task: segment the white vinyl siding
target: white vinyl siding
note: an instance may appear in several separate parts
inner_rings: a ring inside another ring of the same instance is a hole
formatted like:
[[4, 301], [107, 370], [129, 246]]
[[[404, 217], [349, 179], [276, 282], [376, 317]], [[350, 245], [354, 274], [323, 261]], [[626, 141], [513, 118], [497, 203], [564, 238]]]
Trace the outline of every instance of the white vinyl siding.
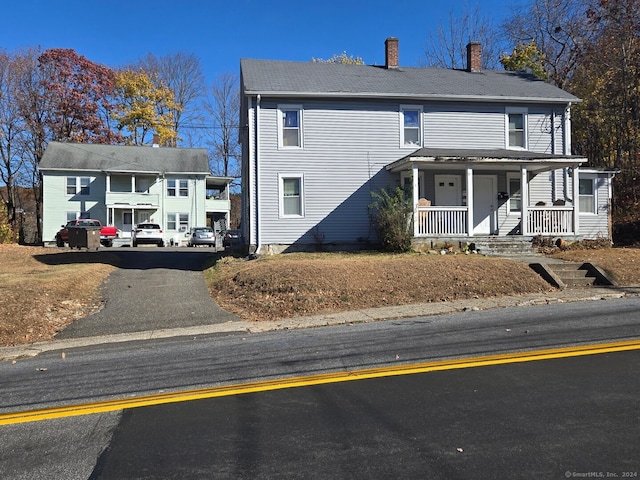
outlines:
[[505, 139], [504, 132], [504, 107], [488, 105], [456, 105], [435, 103], [424, 105], [423, 122], [423, 146], [429, 148], [497, 149], [504, 148]]
[[[578, 196], [580, 204], [580, 235], [586, 238], [609, 238], [609, 232], [608, 220], [610, 205], [610, 185], [605, 174], [579, 172], [579, 181], [580, 191]], [[581, 207], [586, 207], [591, 205], [591, 201], [593, 201], [593, 207], [590, 211], [586, 211]], [[589, 191], [588, 184], [591, 183], [593, 193], [591, 196], [587, 192]]]
[[[377, 241], [371, 226], [368, 207], [372, 202], [371, 192], [387, 186], [395, 186], [400, 179], [399, 174], [388, 172], [385, 166], [407, 155], [409, 149], [403, 146], [398, 102], [369, 100], [304, 100], [303, 148], [281, 148], [279, 109], [288, 104], [285, 99], [263, 97], [259, 107], [248, 111], [249, 130], [245, 163], [243, 173], [248, 179], [245, 203], [251, 206], [251, 217], [246, 219], [252, 230], [250, 240], [265, 247], [271, 244], [314, 244], [319, 237], [326, 243]], [[421, 126], [422, 146], [426, 148], [505, 149], [505, 105], [487, 103], [477, 104], [434, 102], [426, 102], [410, 106], [422, 109]], [[303, 216], [282, 216], [281, 178], [288, 175], [290, 171], [303, 176]], [[534, 187], [532, 196], [541, 195], [550, 206], [553, 199], [547, 173], [542, 173], [533, 178], [545, 183], [538, 193]], [[433, 173], [425, 171], [425, 197], [434, 200]], [[551, 130], [543, 131], [538, 134], [541, 148], [548, 149], [551, 144]], [[535, 112], [542, 119], [551, 117], [551, 107], [535, 106]], [[510, 216], [508, 232], [519, 223], [519, 214]], [[500, 191], [508, 191], [504, 172], [498, 179]], [[255, 141], [259, 152], [259, 166], [255, 160]], [[256, 124], [261, 131], [256, 137], [253, 129]], [[503, 203], [502, 214], [506, 215], [507, 205]], [[259, 111], [259, 118], [252, 117]]]

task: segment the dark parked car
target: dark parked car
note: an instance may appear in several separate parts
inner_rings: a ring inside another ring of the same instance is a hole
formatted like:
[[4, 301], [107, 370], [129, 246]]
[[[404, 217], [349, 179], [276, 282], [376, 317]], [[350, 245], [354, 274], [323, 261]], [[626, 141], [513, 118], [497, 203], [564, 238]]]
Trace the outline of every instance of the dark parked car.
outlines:
[[226, 248], [238, 247], [240, 241], [239, 230], [228, 230], [224, 232], [223, 242], [223, 246]]
[[216, 239], [214, 231], [209, 227], [194, 227], [191, 228], [188, 236], [187, 245], [193, 247], [199, 245], [206, 245], [212, 247], [216, 247]]

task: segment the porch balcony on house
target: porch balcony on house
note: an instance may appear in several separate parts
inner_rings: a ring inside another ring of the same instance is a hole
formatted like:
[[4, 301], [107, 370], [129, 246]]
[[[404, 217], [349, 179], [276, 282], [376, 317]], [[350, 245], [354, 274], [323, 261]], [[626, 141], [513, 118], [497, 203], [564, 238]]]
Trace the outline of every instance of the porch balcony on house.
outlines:
[[207, 212], [217, 212], [228, 211], [230, 208], [230, 196], [229, 185], [234, 179], [230, 177], [217, 177], [211, 176], [206, 178], [206, 189], [205, 208]]
[[[578, 235], [579, 202], [558, 202], [554, 205], [551, 199], [545, 204], [530, 205], [529, 191], [531, 179], [542, 173], [568, 168], [572, 192], [579, 192], [579, 165], [587, 159], [565, 155], [555, 155], [524, 151], [494, 150], [490, 151], [449, 149], [429, 149], [423, 148], [387, 166], [388, 171], [400, 174], [402, 185], [411, 189], [414, 209], [414, 237], [500, 235]], [[505, 203], [510, 201], [508, 192], [497, 192], [497, 178], [502, 175], [519, 182], [519, 204], [517, 208], [507, 210]], [[425, 190], [424, 179], [426, 173], [430, 173], [434, 183], [430, 191], [435, 193], [435, 199], [420, 198]], [[507, 216], [510, 220], [508, 230], [498, 228], [498, 215]], [[436, 179], [439, 175], [442, 194], [439, 201]], [[446, 186], [457, 187], [457, 192], [447, 194]]]
[[151, 205], [155, 206], [159, 205], [160, 195], [156, 193], [149, 193], [150, 188], [158, 181], [156, 175], [140, 175], [112, 174], [107, 176], [105, 199], [106, 205]]

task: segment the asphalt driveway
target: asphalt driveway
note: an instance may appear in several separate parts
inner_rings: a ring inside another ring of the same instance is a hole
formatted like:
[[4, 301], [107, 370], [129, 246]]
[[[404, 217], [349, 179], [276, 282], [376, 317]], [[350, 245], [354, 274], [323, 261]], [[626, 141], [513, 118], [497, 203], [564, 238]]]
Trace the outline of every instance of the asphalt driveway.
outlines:
[[215, 261], [215, 254], [210, 249], [162, 248], [151, 247], [133, 248], [122, 247], [108, 250], [115, 258], [114, 264], [119, 267], [107, 277], [101, 288], [104, 306], [99, 312], [74, 322], [56, 336], [57, 339], [65, 339], [197, 326], [240, 320], [237, 316], [223, 310], [211, 298], [203, 276], [203, 270]]

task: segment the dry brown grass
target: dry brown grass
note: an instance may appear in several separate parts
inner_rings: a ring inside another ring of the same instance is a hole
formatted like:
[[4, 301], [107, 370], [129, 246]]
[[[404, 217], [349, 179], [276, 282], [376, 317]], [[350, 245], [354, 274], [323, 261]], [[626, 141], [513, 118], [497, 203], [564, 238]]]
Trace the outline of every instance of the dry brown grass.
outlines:
[[605, 270], [619, 284], [624, 286], [635, 285], [640, 285], [640, 249], [636, 248], [607, 248], [603, 249], [575, 249], [553, 254], [554, 257], [573, 262], [590, 262], [595, 264]]
[[76, 319], [86, 316], [100, 304], [100, 299], [97, 294], [97, 288], [103, 280], [114, 268], [104, 261], [106, 253], [99, 252], [72, 252], [53, 249], [0, 244], [0, 346], [6, 346], [30, 343], [52, 339], [54, 335]]
[[239, 259], [219, 262], [210, 272], [210, 292], [221, 306], [245, 319], [257, 321], [391, 305], [446, 301], [464, 298], [483, 297], [548, 291], [552, 288], [523, 263], [510, 260], [470, 255], [424, 255], [416, 254], [398, 255], [362, 254], [286, 254], [247, 262]]
[[[466, 255], [299, 254], [286, 254], [249, 261], [226, 257], [205, 273], [213, 296], [222, 307], [248, 320], [266, 320], [327, 312], [423, 302], [439, 302], [457, 299], [537, 292], [552, 290], [527, 265], [509, 260]], [[97, 291], [98, 286], [113, 269], [113, 260], [108, 252], [80, 252], [13, 245], [0, 245], [0, 347], [48, 340], [74, 320], [86, 316], [100, 306], [101, 299]], [[590, 261], [610, 272], [621, 285], [640, 285], [640, 249], [617, 249], [575, 250], [556, 254], [562, 258], [573, 261]]]

